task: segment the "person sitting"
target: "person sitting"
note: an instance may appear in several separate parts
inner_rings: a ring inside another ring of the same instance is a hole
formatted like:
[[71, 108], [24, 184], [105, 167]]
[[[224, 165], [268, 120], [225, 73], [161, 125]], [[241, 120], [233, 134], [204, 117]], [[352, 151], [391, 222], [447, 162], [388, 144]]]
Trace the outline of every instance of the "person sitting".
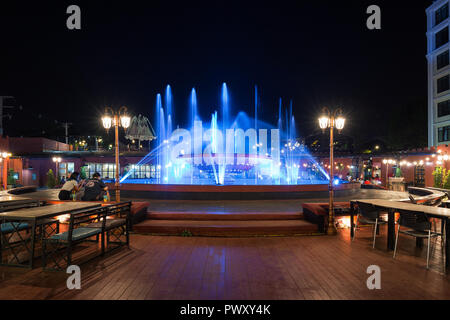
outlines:
[[89, 179], [86, 183], [84, 187], [84, 194], [82, 198], [80, 199], [83, 201], [97, 201], [102, 200], [103, 196], [107, 192], [108, 188], [100, 178], [100, 174], [97, 172], [95, 172], [92, 179]]
[[78, 190], [78, 181], [77, 181], [79, 174], [78, 172], [73, 172], [70, 177], [63, 185], [63, 186], [60, 191], [58, 196], [60, 200], [69, 200], [71, 199], [71, 195], [73, 191], [77, 192]]

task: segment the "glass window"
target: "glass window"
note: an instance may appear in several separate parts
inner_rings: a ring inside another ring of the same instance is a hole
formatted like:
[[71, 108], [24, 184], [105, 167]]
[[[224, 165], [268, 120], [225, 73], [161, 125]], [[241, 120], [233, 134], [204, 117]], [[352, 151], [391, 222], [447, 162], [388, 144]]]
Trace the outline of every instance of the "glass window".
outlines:
[[65, 163], [59, 163], [59, 177], [63, 177], [67, 178], [71, 175], [70, 174], [74, 172], [74, 163], [72, 162], [69, 162]]
[[59, 171], [58, 173], [59, 177], [65, 177], [67, 176], [66, 163], [59, 163]]
[[447, 127], [442, 127], [438, 128], [438, 142], [444, 142], [449, 141], [450, 133], [450, 126], [445, 126]]
[[102, 170], [99, 172], [103, 178], [109, 178], [109, 171], [108, 173], [109, 164], [103, 164], [102, 166]]
[[449, 75], [445, 75], [447, 76], [442, 77], [437, 80], [437, 93], [440, 93], [449, 90], [450, 81], [449, 83], [450, 78]]
[[441, 102], [437, 104], [437, 116], [439, 117], [443, 117], [449, 115], [450, 115], [450, 100], [446, 100], [446, 101]]
[[441, 54], [437, 56], [437, 68], [438, 70], [448, 65], [449, 65], [449, 50], [447, 50]]
[[95, 163], [87, 163], [88, 169], [87, 175], [91, 178], [95, 172], [98, 172], [101, 176], [102, 179], [114, 179], [115, 175], [115, 168], [116, 168], [115, 164], [111, 163], [99, 163], [101, 164]]
[[435, 47], [436, 49], [449, 42], [449, 36], [448, 27], [445, 27], [445, 28], [438, 32], [435, 36]]
[[130, 174], [129, 173], [129, 178], [132, 179], [145, 179], [156, 178], [155, 173], [155, 166], [151, 165], [128, 165], [126, 169]]
[[449, 7], [448, 3], [446, 4], [437, 10], [436, 9], [435, 16], [435, 25], [437, 25], [443, 21], [448, 18], [449, 14]]
[[73, 162], [69, 162], [68, 164], [67, 162], [67, 169], [69, 173], [73, 173], [75, 171], [74, 164]]

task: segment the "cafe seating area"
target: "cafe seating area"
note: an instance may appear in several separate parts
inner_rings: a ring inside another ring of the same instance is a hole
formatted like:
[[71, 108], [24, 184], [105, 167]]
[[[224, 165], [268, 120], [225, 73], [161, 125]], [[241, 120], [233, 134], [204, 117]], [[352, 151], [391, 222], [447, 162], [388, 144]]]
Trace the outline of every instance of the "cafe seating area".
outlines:
[[5, 266], [34, 268], [37, 260], [41, 263], [43, 268], [62, 271], [72, 264], [72, 253], [79, 243], [91, 242], [94, 248], [99, 246], [98, 255], [104, 255], [106, 248], [111, 249], [125, 245], [129, 246], [129, 239], [132, 203], [128, 202], [115, 203], [69, 202], [54, 203], [26, 199], [8, 198], [0, 199], [0, 225], [1, 229], [0, 258], [0, 265]]
[[[148, 202], [126, 202], [116, 203], [13, 199], [0, 199], [1, 261], [0, 298], [13, 299], [145, 299], [208, 298], [325, 299], [394, 298], [398, 296], [417, 299], [423, 294], [429, 298], [450, 297], [450, 291], [440, 284], [446, 280], [447, 220], [449, 213], [447, 195], [437, 190], [412, 188], [404, 198], [390, 199], [354, 199], [334, 202], [336, 218], [349, 218], [350, 228], [339, 229], [337, 236], [303, 236], [235, 237], [158, 236], [141, 234], [137, 231], [131, 232], [134, 217], [139, 222], [139, 210], [147, 212]], [[321, 224], [325, 234], [328, 223], [328, 203], [303, 202], [303, 215], [310, 223]], [[383, 273], [383, 293], [364, 289], [367, 278], [366, 267], [373, 264], [379, 265]], [[83, 274], [82, 291], [71, 291], [66, 289], [67, 265], [80, 265]], [[290, 202], [279, 202], [280, 210], [286, 209]], [[212, 290], [221, 279], [225, 288]], [[268, 204], [260, 203], [258, 208], [264, 208]], [[223, 269], [217, 269], [220, 260]], [[401, 285], [408, 282], [407, 289]]]
[[[440, 238], [441, 248], [444, 258], [443, 267], [448, 269], [448, 260], [447, 258], [450, 248], [446, 234], [448, 231], [448, 220], [450, 217], [450, 211], [447, 207], [448, 195], [441, 191], [423, 188], [411, 188], [407, 191], [410, 193], [408, 199], [398, 199], [394, 200], [378, 199], [363, 199], [350, 201], [350, 220], [351, 224], [350, 233], [352, 240], [354, 239], [359, 226], [358, 221], [363, 217], [363, 224], [369, 224], [374, 225], [373, 232], [373, 243], [372, 248], [375, 248], [375, 243], [377, 235], [379, 231], [377, 226], [381, 223], [387, 225], [387, 251], [393, 250], [393, 258], [396, 258], [400, 234], [416, 238], [416, 247], [422, 247], [424, 238], [427, 240], [426, 269], [429, 269], [431, 239]], [[381, 213], [385, 213], [386, 219], [381, 218]], [[355, 213], [357, 218], [355, 223]]]

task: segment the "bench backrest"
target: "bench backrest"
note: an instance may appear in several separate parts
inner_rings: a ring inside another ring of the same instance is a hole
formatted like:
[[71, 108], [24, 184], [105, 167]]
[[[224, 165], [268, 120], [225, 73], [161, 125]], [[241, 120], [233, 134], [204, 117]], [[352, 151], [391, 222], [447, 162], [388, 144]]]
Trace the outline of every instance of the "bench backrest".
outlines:
[[131, 214], [131, 202], [122, 202], [107, 207], [108, 209], [107, 216], [115, 216], [119, 218], [127, 217], [128, 219], [130, 212]]
[[96, 208], [93, 208], [74, 213], [71, 213], [69, 223], [69, 228], [68, 230], [69, 234], [69, 238], [71, 238], [73, 229], [76, 228], [81, 227], [86, 224], [98, 222], [102, 222], [102, 229], [104, 229], [106, 221], [106, 216], [108, 211], [108, 207], [100, 207]]

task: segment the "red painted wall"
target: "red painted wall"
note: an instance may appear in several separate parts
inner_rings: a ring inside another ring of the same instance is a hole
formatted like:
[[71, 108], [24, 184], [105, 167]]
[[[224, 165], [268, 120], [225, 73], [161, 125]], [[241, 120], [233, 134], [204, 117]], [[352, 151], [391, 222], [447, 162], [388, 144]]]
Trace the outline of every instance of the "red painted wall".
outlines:
[[44, 138], [36, 137], [32, 137], [18, 138], [11, 137], [9, 140], [10, 151], [13, 155], [16, 154], [26, 154], [41, 153], [47, 151], [69, 151], [71, 147], [67, 144], [52, 140]]

